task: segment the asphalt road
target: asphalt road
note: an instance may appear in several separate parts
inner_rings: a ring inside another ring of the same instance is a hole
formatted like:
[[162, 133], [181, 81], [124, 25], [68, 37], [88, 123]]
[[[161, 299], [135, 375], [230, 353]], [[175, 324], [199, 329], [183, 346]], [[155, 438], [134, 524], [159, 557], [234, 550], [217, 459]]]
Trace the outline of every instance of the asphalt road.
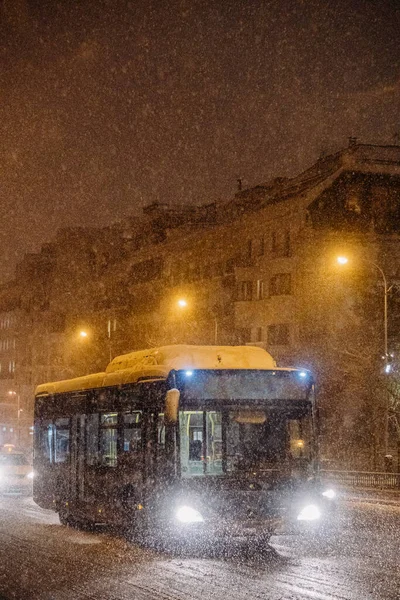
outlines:
[[400, 599], [400, 506], [345, 501], [338, 510], [336, 524], [330, 532], [322, 536], [309, 538], [287, 535], [275, 536], [271, 541], [273, 549], [263, 557], [247, 555], [233, 549], [229, 556], [208, 553], [200, 557], [178, 557], [143, 549], [107, 532], [88, 533], [61, 526], [55, 514], [38, 508], [31, 499], [4, 497], [0, 499], [0, 599], [117, 600], [300, 600], [391, 600]]

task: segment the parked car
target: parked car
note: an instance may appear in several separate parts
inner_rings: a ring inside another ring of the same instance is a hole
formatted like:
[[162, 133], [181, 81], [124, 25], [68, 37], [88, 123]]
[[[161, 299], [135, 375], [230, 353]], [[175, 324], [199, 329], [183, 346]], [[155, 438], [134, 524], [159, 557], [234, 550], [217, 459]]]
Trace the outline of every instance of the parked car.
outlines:
[[23, 453], [14, 451], [0, 452], [0, 494], [5, 494], [7, 493], [14, 494], [32, 495], [33, 472], [32, 467]]

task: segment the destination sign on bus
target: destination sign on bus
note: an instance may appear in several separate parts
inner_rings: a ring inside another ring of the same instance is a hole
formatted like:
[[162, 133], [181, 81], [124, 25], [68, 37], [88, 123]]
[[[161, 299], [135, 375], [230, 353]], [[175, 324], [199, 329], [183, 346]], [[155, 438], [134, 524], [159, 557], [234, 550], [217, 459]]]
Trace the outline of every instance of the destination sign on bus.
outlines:
[[182, 386], [186, 400], [264, 400], [268, 401], [291, 400], [307, 400], [313, 382], [311, 374], [307, 371], [301, 370], [289, 370], [285, 371], [279, 370], [252, 370], [232, 372], [233, 371], [192, 370], [179, 372], [179, 380]]

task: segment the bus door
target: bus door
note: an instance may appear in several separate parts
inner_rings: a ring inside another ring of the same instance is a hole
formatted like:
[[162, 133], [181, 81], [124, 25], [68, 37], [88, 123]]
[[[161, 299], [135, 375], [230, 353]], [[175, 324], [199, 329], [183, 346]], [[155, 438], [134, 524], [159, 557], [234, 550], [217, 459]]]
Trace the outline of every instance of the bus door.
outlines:
[[71, 475], [70, 498], [77, 504], [85, 500], [85, 415], [75, 415], [72, 420], [71, 437], [72, 441], [71, 450]]
[[87, 414], [81, 424], [82, 429], [81, 436], [84, 440], [78, 466], [83, 474], [82, 484], [80, 488], [80, 499], [85, 502], [89, 511], [97, 505], [107, 504], [112, 501], [114, 488], [116, 484], [117, 474], [117, 448], [118, 414], [113, 410], [97, 411]]

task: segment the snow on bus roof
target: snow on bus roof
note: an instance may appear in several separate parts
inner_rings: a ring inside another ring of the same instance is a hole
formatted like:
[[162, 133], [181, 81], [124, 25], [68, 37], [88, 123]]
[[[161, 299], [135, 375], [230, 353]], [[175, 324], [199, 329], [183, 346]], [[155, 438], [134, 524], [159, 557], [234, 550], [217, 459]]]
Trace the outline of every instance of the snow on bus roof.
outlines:
[[111, 361], [104, 372], [56, 382], [41, 384], [36, 389], [36, 395], [42, 395], [121, 385], [135, 382], [142, 378], [166, 378], [171, 370], [196, 369], [276, 369], [276, 363], [270, 354], [263, 349], [255, 346], [206, 346], [184, 345], [172, 345], [137, 351], [118, 356]]
[[263, 349], [255, 346], [208, 346], [186, 345], [171, 345], [134, 352], [116, 357], [107, 367], [106, 373], [111, 373], [122, 369], [144, 367], [155, 365], [167, 367], [167, 371], [183, 369], [270, 369], [276, 367], [276, 363], [270, 354]]

